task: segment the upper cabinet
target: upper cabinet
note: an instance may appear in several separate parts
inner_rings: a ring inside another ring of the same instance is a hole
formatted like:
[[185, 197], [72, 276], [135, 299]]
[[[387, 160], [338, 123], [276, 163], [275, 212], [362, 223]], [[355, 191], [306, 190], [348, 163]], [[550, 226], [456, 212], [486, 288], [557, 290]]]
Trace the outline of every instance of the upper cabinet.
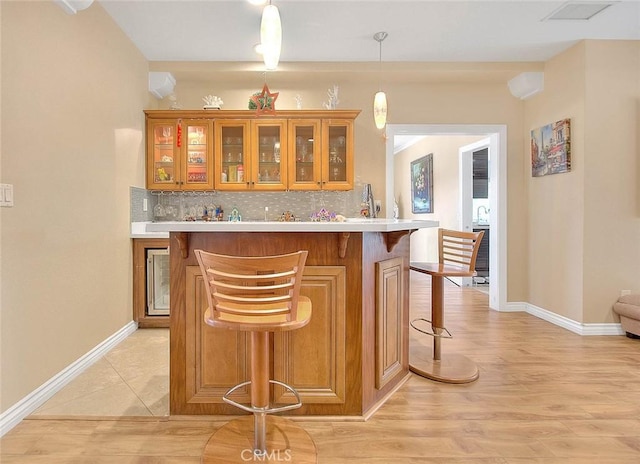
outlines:
[[322, 185], [321, 138], [321, 119], [293, 119], [289, 121], [289, 130], [290, 136], [288, 142], [289, 153], [291, 153], [288, 172], [289, 186], [290, 190], [316, 190], [320, 189]]
[[251, 137], [252, 144], [250, 178], [250, 188], [256, 190], [284, 190], [288, 187], [287, 178], [288, 151], [287, 146], [287, 119], [274, 119], [272, 120], [251, 120]]
[[473, 164], [473, 198], [488, 198], [488, 186], [489, 182], [488, 171], [488, 148], [487, 148], [474, 152], [472, 156]]
[[289, 121], [289, 150], [292, 155], [288, 158], [290, 163], [289, 174], [289, 189], [294, 190], [349, 190], [353, 189], [354, 158], [353, 153], [353, 119], [297, 119]]
[[279, 111], [276, 117], [255, 115], [254, 111], [231, 111], [227, 110], [205, 111], [183, 111], [145, 110], [147, 125], [147, 188], [154, 190], [213, 190], [238, 191], [255, 190], [270, 191], [297, 190], [349, 190], [353, 188], [354, 166], [353, 123], [360, 111], [354, 110], [341, 110]]
[[250, 126], [249, 121], [233, 120], [222, 120], [215, 123], [215, 188], [219, 190], [236, 190], [245, 189], [249, 178], [248, 173], [244, 171], [248, 167], [247, 163], [250, 150], [249, 141]]
[[147, 188], [153, 190], [212, 190], [214, 184], [213, 169], [212, 123], [208, 121], [177, 118], [147, 121]]
[[339, 190], [351, 190], [353, 187], [354, 166], [353, 165], [353, 120], [339, 119], [328, 119], [322, 121], [322, 141], [323, 146], [322, 157], [322, 189]]

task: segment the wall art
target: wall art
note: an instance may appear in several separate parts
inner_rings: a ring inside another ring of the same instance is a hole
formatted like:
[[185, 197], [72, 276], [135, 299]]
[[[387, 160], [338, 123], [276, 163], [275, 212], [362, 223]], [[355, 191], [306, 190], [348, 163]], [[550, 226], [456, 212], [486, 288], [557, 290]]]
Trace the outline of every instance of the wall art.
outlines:
[[537, 177], [560, 173], [569, 172], [571, 168], [570, 145], [570, 119], [564, 119], [535, 129], [531, 131], [531, 152], [532, 176]]
[[433, 213], [433, 154], [428, 154], [411, 162], [411, 195], [412, 213]]

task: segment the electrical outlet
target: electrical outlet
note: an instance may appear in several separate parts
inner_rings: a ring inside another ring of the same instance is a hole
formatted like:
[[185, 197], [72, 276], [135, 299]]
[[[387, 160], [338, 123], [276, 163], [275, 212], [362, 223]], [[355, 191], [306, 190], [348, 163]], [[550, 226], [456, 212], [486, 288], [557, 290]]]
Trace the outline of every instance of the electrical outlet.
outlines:
[[620, 292], [620, 296], [623, 296], [631, 294], [631, 292], [632, 291], [624, 289], [626, 290], [621, 290]]

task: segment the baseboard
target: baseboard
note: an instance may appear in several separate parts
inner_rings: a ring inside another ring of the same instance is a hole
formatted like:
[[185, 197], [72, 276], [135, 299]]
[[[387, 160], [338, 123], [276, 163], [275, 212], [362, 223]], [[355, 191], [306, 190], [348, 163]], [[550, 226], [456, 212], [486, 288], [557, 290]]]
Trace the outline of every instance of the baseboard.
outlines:
[[594, 323], [592, 324], [582, 324], [583, 330], [582, 335], [604, 335], [608, 336], [615, 335], [625, 335], [626, 333], [622, 328], [620, 323]]
[[23, 419], [37, 409], [55, 394], [84, 371], [115, 346], [131, 334], [137, 329], [137, 323], [132, 321], [116, 332], [73, 363], [68, 366], [6, 411], [0, 415], [0, 438], [14, 427]]
[[499, 310], [502, 312], [527, 312], [527, 303], [525, 302], [509, 302], [506, 304], [506, 308]]
[[526, 312], [534, 316], [566, 329], [579, 335], [585, 336], [600, 335], [625, 335], [620, 323], [598, 323], [586, 324], [576, 321], [570, 319], [539, 307], [526, 303], [527, 307]]
[[620, 323], [598, 323], [584, 324], [570, 319], [539, 307], [526, 302], [509, 302], [501, 312], [525, 312], [546, 321], [580, 335], [584, 336], [625, 335]]

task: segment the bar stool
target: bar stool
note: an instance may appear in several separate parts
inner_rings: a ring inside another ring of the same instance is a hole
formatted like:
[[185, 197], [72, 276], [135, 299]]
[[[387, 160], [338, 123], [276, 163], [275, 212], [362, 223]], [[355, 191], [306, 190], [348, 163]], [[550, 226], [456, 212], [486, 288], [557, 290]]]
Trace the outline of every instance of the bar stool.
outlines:
[[[312, 309], [310, 299], [299, 294], [303, 272], [308, 252], [304, 251], [274, 256], [250, 257], [229, 256], [194, 250], [203, 276], [208, 303], [204, 319], [210, 327], [251, 332], [251, 380], [237, 385], [228, 390], [222, 398], [225, 402], [253, 414], [253, 436], [252, 451], [257, 459], [269, 458], [268, 454], [287, 452], [290, 456], [294, 451], [290, 448], [295, 447], [295, 462], [315, 462], [315, 445], [307, 433], [290, 421], [280, 418], [273, 418], [277, 430], [272, 435], [285, 433], [285, 437], [276, 444], [270, 442], [269, 448], [283, 446], [287, 449], [267, 449], [267, 414], [282, 412], [298, 408], [302, 405], [298, 392], [290, 386], [269, 378], [270, 366], [269, 336], [271, 332], [289, 331], [304, 327], [310, 320]], [[206, 447], [202, 458], [211, 462], [241, 462], [255, 459], [252, 455], [247, 456], [247, 444], [244, 434], [251, 424], [244, 418], [229, 423], [214, 433]], [[280, 385], [294, 394], [297, 403], [276, 407], [270, 405], [270, 384]], [[251, 385], [251, 405], [245, 405], [230, 399], [233, 392], [247, 385]], [[303, 440], [302, 444], [296, 444], [293, 440]]]
[[[439, 229], [438, 234], [439, 263], [410, 262], [410, 270], [428, 274], [432, 277], [431, 320], [418, 318], [411, 321], [411, 326], [418, 331], [433, 337], [433, 354], [421, 346], [415, 345], [410, 346], [409, 366], [411, 371], [426, 378], [448, 383], [466, 383], [474, 381], [479, 377], [478, 367], [469, 359], [459, 354], [441, 355], [441, 338], [451, 338], [451, 334], [444, 326], [444, 277], [471, 277], [475, 275], [475, 264], [479, 246], [485, 231], [473, 232], [462, 232], [453, 230]], [[425, 323], [431, 324], [430, 330], [424, 328]]]

